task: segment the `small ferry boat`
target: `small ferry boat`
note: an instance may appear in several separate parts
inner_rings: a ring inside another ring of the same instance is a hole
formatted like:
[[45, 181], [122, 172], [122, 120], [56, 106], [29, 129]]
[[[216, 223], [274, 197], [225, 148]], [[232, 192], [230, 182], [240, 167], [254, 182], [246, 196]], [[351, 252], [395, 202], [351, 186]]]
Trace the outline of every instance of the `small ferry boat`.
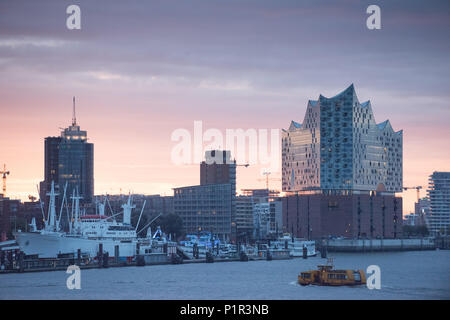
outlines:
[[319, 265], [317, 270], [301, 272], [298, 277], [298, 283], [301, 285], [307, 285], [336, 286], [343, 286], [362, 285], [366, 283], [366, 278], [365, 274], [363, 270], [339, 270], [333, 269], [332, 259], [328, 259], [327, 265]]

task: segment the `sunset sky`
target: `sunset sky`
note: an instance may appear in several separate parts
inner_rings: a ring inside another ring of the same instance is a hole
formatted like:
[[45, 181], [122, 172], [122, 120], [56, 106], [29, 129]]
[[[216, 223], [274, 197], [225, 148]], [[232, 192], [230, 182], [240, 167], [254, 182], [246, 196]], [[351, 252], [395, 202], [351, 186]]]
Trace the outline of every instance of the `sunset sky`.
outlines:
[[[7, 181], [7, 192], [10, 197], [26, 199], [29, 194], [36, 194], [36, 184], [44, 178], [44, 137], [60, 135], [61, 128], [70, 125], [72, 114], [72, 95], [77, 98], [77, 121], [94, 144], [95, 194], [129, 192], [172, 195], [172, 187], [199, 184], [199, 165], [177, 166], [171, 162], [171, 151], [176, 143], [170, 140], [172, 132], [181, 127], [193, 132], [194, 120], [202, 121], [204, 129], [287, 129], [291, 120], [302, 122], [308, 99], [317, 99], [318, 95], [333, 96], [354, 83], [360, 101], [371, 100], [376, 122], [390, 120], [395, 131], [404, 129], [404, 186], [427, 186], [429, 175], [434, 171], [450, 171], [450, 78], [450, 1], [273, 1], [264, 0], [142, 1], [37, 1], [1, 0], [0, 8], [0, 164], [5, 163], [11, 173]], [[265, 186], [260, 165], [237, 169], [237, 189]], [[81, 7], [81, 30], [67, 30], [66, 25], [66, 7], [75, 3]], [[372, 3], [381, 7], [381, 30], [368, 30], [366, 9]], [[416, 191], [403, 192], [405, 214], [413, 209]], [[281, 189], [280, 172], [273, 172], [269, 187]]]

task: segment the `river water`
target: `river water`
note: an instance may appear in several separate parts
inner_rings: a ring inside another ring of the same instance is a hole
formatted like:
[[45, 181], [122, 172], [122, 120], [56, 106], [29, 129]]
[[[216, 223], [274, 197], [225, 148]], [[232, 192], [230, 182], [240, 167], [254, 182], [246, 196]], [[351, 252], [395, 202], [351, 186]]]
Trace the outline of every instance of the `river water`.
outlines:
[[63, 271], [0, 275], [0, 299], [191, 299], [195, 300], [208, 299], [383, 299], [450, 299], [450, 251], [439, 251], [428, 251], [392, 252], [358, 254], [342, 253], [329, 254], [334, 260], [335, 267], [345, 269], [365, 269], [370, 265], [378, 265], [381, 270], [381, 289], [369, 290], [366, 286], [352, 287], [337, 287], [301, 286], [296, 283], [299, 271], [316, 269], [317, 264], [322, 264], [327, 261], [318, 257], [305, 259], [298, 258], [290, 260], [187, 264], [81, 270], [81, 290], [69, 290], [66, 286], [67, 274]]

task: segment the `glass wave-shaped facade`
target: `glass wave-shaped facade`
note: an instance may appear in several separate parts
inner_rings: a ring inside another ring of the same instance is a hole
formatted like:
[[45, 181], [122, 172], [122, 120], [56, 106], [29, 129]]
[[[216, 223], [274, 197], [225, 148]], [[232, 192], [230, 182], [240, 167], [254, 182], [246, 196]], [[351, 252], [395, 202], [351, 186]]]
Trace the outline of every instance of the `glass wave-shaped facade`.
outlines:
[[379, 191], [393, 193], [402, 191], [402, 130], [395, 132], [388, 120], [378, 124], [375, 121], [370, 101], [360, 103], [357, 98], [353, 84], [345, 90], [331, 99], [320, 95], [318, 100], [309, 100], [303, 123], [292, 121], [290, 127], [282, 132], [282, 190], [288, 192], [311, 191], [339, 191], [343, 192], [352, 191]]

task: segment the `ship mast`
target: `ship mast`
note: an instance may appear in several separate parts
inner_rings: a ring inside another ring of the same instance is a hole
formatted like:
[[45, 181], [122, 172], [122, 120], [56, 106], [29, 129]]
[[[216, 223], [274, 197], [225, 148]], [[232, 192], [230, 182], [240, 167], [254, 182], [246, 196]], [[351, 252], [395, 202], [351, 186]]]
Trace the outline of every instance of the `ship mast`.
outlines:
[[75, 189], [73, 189], [73, 193], [71, 198], [72, 200], [71, 213], [69, 221], [69, 233], [72, 234], [72, 232], [74, 221], [74, 216], [75, 198]]
[[98, 214], [101, 216], [105, 216], [105, 204], [100, 202], [99, 204], [98, 202]]
[[[80, 231], [80, 227], [79, 222], [81, 215], [80, 216], [80, 211], [79, 200], [83, 198], [79, 195], [75, 196], [75, 191], [74, 189], [72, 198], [75, 203], [75, 208], [73, 214], [72, 212], [73, 222], [73, 227], [71, 228], [74, 232], [75, 233], [79, 233]], [[77, 189], [77, 193], [78, 195], [78, 191]], [[72, 205], [72, 209], [73, 211], [73, 207]]]
[[131, 223], [131, 213], [132, 209], [136, 207], [135, 205], [132, 205], [132, 197], [130, 193], [127, 203], [122, 205], [123, 211], [123, 224], [127, 224], [130, 225]]
[[55, 193], [54, 186], [54, 181], [52, 181], [51, 185], [51, 189], [50, 193], [47, 193], [48, 196], [50, 196], [49, 203], [48, 220], [47, 218], [46, 225], [46, 229], [49, 231], [55, 231], [56, 225], [56, 203], [55, 198], [59, 194]]
[[68, 183], [67, 180], [64, 188], [63, 198], [61, 204], [59, 216], [56, 221], [56, 231], [60, 231], [61, 228], [60, 228], [62, 213], [63, 209], [66, 199], [66, 191]]

